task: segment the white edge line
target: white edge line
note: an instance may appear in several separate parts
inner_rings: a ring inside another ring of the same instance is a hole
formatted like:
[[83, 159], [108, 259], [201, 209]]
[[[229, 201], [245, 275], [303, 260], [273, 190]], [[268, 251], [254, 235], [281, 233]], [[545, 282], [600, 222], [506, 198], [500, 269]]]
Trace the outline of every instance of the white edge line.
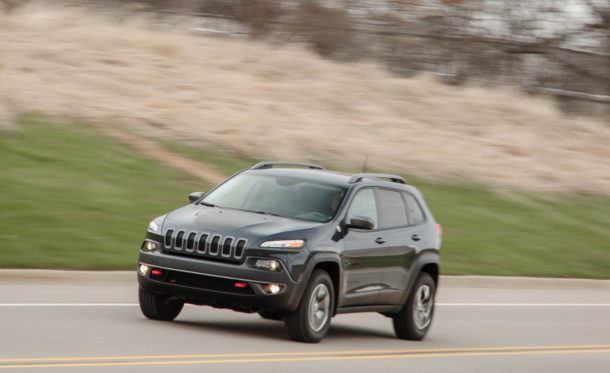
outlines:
[[0, 303], [0, 307], [115, 307], [136, 306], [139, 304], [135, 303]]
[[[610, 307], [610, 303], [437, 303], [436, 306], [447, 307]], [[138, 303], [0, 303], [0, 307], [129, 307], [138, 306]]]
[[469, 307], [610, 307], [610, 303], [437, 303], [436, 306]]

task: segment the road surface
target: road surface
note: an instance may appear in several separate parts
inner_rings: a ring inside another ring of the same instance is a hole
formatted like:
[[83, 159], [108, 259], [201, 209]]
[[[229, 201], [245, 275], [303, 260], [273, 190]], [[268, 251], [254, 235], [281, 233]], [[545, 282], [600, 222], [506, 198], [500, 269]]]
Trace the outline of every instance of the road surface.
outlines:
[[599, 372], [610, 373], [610, 281], [549, 280], [474, 278], [444, 278], [437, 299], [436, 318], [427, 339], [422, 342], [401, 341], [394, 337], [390, 320], [378, 314], [353, 314], [336, 316], [327, 337], [319, 344], [304, 344], [288, 341], [282, 322], [262, 320], [259, 316], [203, 307], [187, 306], [175, 322], [160, 322], [144, 319], [137, 305], [135, 273], [114, 273], [0, 270], [0, 371], [39, 372], [283, 372], [427, 372]]

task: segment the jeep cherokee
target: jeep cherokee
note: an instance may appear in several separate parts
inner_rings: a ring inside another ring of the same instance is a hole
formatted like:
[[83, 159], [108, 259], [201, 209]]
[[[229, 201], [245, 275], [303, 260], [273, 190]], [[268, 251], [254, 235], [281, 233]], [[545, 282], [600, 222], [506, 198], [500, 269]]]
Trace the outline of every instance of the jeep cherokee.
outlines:
[[140, 251], [138, 267], [139, 302], [142, 313], [150, 319], [170, 321], [177, 317], [185, 303], [259, 313], [263, 318], [284, 320], [290, 339], [306, 342], [319, 342], [328, 331], [331, 319], [335, 314], [355, 312], [378, 312], [392, 319], [396, 337], [412, 340], [422, 340], [431, 326], [434, 308], [434, 299], [439, 277], [440, 230], [419, 191], [396, 175], [364, 173], [351, 175], [324, 170], [316, 165], [279, 162], [263, 162], [232, 176], [208, 193], [198, 192], [189, 195], [189, 204], [153, 220], [149, 225]]

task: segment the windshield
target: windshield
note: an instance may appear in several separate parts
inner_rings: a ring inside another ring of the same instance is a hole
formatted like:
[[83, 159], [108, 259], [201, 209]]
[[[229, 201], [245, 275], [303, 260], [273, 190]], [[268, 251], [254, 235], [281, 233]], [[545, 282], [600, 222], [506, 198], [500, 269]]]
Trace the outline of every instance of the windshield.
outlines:
[[288, 176], [267, 175], [250, 173], [242, 173], [229, 180], [208, 194], [200, 203], [215, 205], [219, 207], [236, 209], [260, 213], [300, 219], [318, 222], [326, 222], [331, 220], [339, 207], [346, 190], [343, 188]]

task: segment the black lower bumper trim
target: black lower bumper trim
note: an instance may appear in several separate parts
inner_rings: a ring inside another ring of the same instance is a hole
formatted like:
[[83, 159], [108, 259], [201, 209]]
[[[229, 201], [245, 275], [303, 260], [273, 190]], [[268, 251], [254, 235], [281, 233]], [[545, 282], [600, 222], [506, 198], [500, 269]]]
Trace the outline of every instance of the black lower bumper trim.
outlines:
[[230, 279], [204, 275], [172, 270], [165, 270], [163, 276], [159, 278], [155, 278], [155, 280], [169, 284], [217, 292], [229, 293], [243, 295], [254, 295], [255, 293], [251, 286], [245, 282], [239, 282], [243, 287], [236, 287], [235, 285], [236, 281]]
[[235, 288], [233, 280], [169, 270], [162, 278], [148, 277], [138, 274], [138, 281], [141, 287], [152, 292], [170, 295], [182, 299], [187, 303], [212, 306], [218, 308], [225, 308], [243, 312], [250, 312], [270, 311], [284, 313], [291, 313], [298, 307], [297, 285], [288, 285], [280, 295], [268, 295], [262, 294], [256, 290], [258, 283], [248, 283], [248, 287], [243, 289]]

